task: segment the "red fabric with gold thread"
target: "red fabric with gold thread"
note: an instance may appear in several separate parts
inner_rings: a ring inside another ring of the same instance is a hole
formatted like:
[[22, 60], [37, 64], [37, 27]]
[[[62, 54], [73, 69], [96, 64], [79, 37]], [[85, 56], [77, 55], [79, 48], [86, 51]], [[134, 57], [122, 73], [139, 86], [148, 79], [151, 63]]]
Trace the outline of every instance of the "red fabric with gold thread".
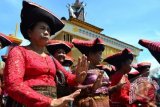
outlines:
[[55, 60], [56, 64], [54, 63], [52, 58], [49, 56], [43, 57], [31, 50], [26, 48], [27, 47], [16, 46], [9, 52], [8, 57], [6, 64], [4, 75], [5, 88], [7, 92], [9, 95], [10, 96], [17, 101], [29, 107], [47, 107], [50, 105], [51, 99], [52, 98], [50, 98], [38, 93], [31, 88], [33, 86], [54, 86], [56, 85], [54, 79], [56, 72], [56, 66], [63, 72], [67, 79], [68, 84], [72, 85], [76, 85], [77, 83], [74, 81], [76, 76], [67, 72], [57, 60]]

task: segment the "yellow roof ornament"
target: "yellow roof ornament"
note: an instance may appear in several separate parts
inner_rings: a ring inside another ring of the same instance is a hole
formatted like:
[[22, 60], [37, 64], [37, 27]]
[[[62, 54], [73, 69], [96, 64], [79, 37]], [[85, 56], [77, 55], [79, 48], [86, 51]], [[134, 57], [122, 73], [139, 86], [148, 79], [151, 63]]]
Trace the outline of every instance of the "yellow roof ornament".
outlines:
[[11, 34], [8, 35], [10, 36], [8, 36], [11, 41], [16, 44], [19, 45], [22, 43], [22, 39], [17, 38], [15, 35]]
[[16, 25], [15, 34], [9, 34], [8, 38], [9, 36], [9, 38], [14, 44], [19, 45], [22, 43], [22, 39], [17, 38], [18, 26], [18, 22]]

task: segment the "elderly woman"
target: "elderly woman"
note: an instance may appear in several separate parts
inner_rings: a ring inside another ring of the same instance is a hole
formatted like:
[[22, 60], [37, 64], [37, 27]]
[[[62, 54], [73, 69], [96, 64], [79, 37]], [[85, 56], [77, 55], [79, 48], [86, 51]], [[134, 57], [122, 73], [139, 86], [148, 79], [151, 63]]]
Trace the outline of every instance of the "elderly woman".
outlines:
[[[103, 52], [105, 47], [103, 42], [100, 38], [96, 38], [96, 39], [86, 41], [86, 40], [73, 39], [72, 42], [77, 49], [78, 47], [78, 49], [81, 53], [86, 55], [88, 59], [89, 62], [90, 60], [89, 69], [87, 73], [87, 76], [84, 82], [83, 83], [84, 87], [86, 85], [95, 84], [93, 85], [87, 89], [83, 90], [78, 99], [78, 107], [108, 107], [109, 105], [108, 89], [107, 85], [109, 84], [109, 79], [107, 75], [107, 77], [103, 77], [103, 72], [95, 66], [98, 65], [99, 65], [102, 60], [102, 52]], [[103, 78], [103, 82], [107, 83], [106, 84], [105, 86], [100, 86], [100, 80], [101, 82]]]
[[148, 77], [151, 65], [151, 63], [149, 62], [142, 62], [137, 64], [136, 64], [132, 66], [132, 67], [138, 71], [139, 73], [138, 77]]
[[120, 87], [121, 85], [121, 84], [113, 86], [114, 87], [109, 87], [110, 81], [109, 83], [109, 78], [106, 72], [106, 75], [103, 75], [104, 71], [104, 70], [98, 68], [97, 65], [99, 65], [102, 60], [102, 53], [104, 50], [105, 46], [103, 40], [99, 38], [94, 38], [96, 39], [85, 41], [87, 40], [83, 40], [73, 39], [72, 41], [74, 45], [81, 53], [86, 55], [87, 56], [87, 60], [90, 61], [89, 68], [88, 73], [87, 71], [87, 76], [84, 82], [83, 81], [83, 85], [84, 86], [78, 87], [83, 89], [83, 91], [80, 95], [78, 99], [78, 107], [109, 107], [109, 92], [110, 92]]
[[26, 46], [16, 46], [9, 52], [8, 57], [6, 64], [4, 76], [5, 83], [5, 87], [8, 94], [14, 101], [10, 106], [19, 107], [23, 106], [32, 107], [65, 107], [68, 103], [70, 101], [74, 100], [74, 97], [80, 93], [80, 90], [75, 91], [73, 94], [60, 98], [56, 98], [56, 84], [54, 80], [56, 73], [57, 69], [60, 69], [64, 74], [67, 79], [67, 83], [70, 85], [77, 85], [78, 83], [82, 83], [85, 78], [86, 74], [87, 66], [88, 64], [85, 56], [78, 60], [79, 65], [77, 68], [76, 74], [74, 76], [66, 71], [56, 59], [52, 59], [49, 54], [46, 54], [45, 47], [49, 39], [50, 35], [52, 35], [63, 28], [64, 24], [54, 15], [50, 12], [44, 8], [34, 3], [27, 1], [23, 1], [23, 7], [21, 13], [21, 22], [20, 27], [22, 35], [23, 33], [24, 38], [30, 40], [30, 45]]

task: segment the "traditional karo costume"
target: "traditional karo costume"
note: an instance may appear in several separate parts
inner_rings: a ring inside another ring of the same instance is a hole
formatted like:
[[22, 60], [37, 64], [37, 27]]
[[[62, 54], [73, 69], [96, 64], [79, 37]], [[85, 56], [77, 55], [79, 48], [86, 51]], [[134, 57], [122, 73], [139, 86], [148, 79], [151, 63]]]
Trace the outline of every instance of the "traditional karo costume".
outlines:
[[[82, 92], [78, 98], [77, 97], [77, 102], [76, 106], [81, 107], [109, 107], [109, 101], [108, 90], [108, 86], [102, 86], [99, 88], [94, 92], [93, 93], [91, 88], [90, 88], [82, 90]], [[83, 54], [85, 54], [87, 57], [90, 51], [91, 52], [104, 51], [104, 43], [101, 38], [96, 38], [92, 40], [85, 40], [73, 39], [72, 42], [77, 49]], [[97, 68], [96, 66], [95, 69], [89, 68], [88, 73], [87, 71], [87, 76], [83, 84], [84, 85], [94, 84], [98, 76], [98, 74], [97, 70], [99, 70], [98, 66]], [[108, 76], [104, 76], [102, 81], [108, 83], [109, 86], [109, 80]]]
[[[31, 50], [26, 47], [20, 46], [16, 46], [9, 52], [8, 57], [6, 64], [4, 75], [5, 84], [5, 88], [9, 96], [13, 99], [10, 103], [9, 107], [20, 107], [24, 106], [31, 107], [46, 107], [50, 106], [50, 104], [53, 98], [56, 98], [56, 84], [54, 80], [54, 78], [56, 74], [56, 70], [58, 69], [62, 71], [67, 79], [67, 83], [71, 85], [75, 85], [77, 84], [75, 81], [76, 76], [67, 72], [56, 59], [54, 59], [54, 63], [52, 58], [48, 55], [45, 57], [43, 57]], [[20, 24], [21, 31], [24, 37], [24, 38], [29, 39], [27, 32], [31, 25], [37, 22], [42, 21], [47, 22], [49, 26], [51, 29], [51, 35], [52, 35], [58, 31], [63, 28], [64, 24], [54, 15], [50, 12], [42, 7], [34, 3], [27, 1], [23, 1], [23, 7], [21, 13], [21, 26]]]
[[[114, 92], [110, 95], [110, 101], [111, 99], [110, 106], [113, 107], [128, 107], [129, 105], [129, 95], [130, 83], [128, 79], [128, 76], [123, 74], [124, 73], [116, 72], [110, 77], [111, 85], [112, 86], [117, 85], [122, 79], [127, 83], [119, 89]], [[127, 59], [133, 60], [133, 55], [130, 50], [126, 49], [124, 49], [124, 50], [120, 52], [113, 55], [109, 56], [105, 59], [103, 60], [106, 62], [110, 64], [115, 66], [116, 67], [122, 62]]]

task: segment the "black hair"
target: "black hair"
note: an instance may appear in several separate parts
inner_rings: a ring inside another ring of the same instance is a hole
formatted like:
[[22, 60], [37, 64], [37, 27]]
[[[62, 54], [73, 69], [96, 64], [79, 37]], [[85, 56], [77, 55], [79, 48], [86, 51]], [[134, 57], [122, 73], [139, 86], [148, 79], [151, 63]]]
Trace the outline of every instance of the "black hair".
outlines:
[[90, 52], [93, 52], [104, 51], [105, 47], [103, 44], [96, 44], [98, 45], [94, 45], [90, 50]]

